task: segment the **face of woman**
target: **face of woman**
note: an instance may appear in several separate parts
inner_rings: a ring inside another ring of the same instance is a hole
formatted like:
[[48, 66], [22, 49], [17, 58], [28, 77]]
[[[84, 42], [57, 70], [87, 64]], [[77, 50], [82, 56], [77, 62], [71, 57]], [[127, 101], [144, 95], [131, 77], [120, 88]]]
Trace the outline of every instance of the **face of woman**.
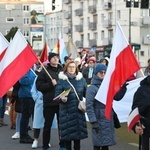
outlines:
[[76, 64], [75, 63], [71, 63], [68, 65], [67, 72], [72, 75], [76, 72]]
[[105, 75], [106, 71], [103, 70], [99, 72], [98, 71], [97, 76], [102, 79], [103, 79]]

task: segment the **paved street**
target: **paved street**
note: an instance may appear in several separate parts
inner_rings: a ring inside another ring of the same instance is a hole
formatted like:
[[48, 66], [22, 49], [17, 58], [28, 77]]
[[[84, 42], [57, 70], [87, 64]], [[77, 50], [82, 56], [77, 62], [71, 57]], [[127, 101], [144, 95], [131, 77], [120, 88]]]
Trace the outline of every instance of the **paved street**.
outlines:
[[[9, 119], [7, 115], [5, 118], [6, 121], [9, 125], [4, 127], [0, 127], [0, 150], [31, 150], [31, 144], [21, 144], [20, 145], [19, 140], [12, 140], [11, 137], [15, 132], [15, 130], [11, 130], [10, 127]], [[122, 128], [116, 130], [117, 138], [117, 145], [109, 148], [111, 149], [109, 150], [138, 150], [138, 136], [133, 133], [132, 131], [130, 132], [127, 131], [126, 127], [126, 123], [124, 124], [122, 124]], [[57, 129], [52, 129], [51, 140], [51, 144], [52, 146], [50, 150], [59, 150], [58, 143], [58, 136]], [[92, 150], [92, 143], [90, 133], [90, 128], [88, 123], [89, 135], [89, 136], [87, 139], [83, 140], [81, 146], [81, 150]], [[40, 135], [39, 148], [36, 150], [42, 150], [41, 145], [42, 147], [42, 140]], [[30, 131], [30, 134], [33, 138], [33, 131]]]

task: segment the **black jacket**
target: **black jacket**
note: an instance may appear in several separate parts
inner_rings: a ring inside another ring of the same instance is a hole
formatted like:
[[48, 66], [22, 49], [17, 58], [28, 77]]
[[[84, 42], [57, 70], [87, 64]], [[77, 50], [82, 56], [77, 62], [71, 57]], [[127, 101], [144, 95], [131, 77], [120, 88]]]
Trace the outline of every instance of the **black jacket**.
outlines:
[[[38, 77], [36, 82], [37, 90], [41, 91], [43, 95], [43, 99], [44, 107], [49, 106], [55, 106], [59, 104], [57, 102], [53, 102], [53, 99], [55, 95], [55, 85], [54, 87], [50, 78], [47, 74], [44, 69], [38, 74]], [[58, 65], [56, 69], [56, 67], [52, 67], [49, 63], [46, 69], [51, 76], [51, 77], [57, 81], [58, 81], [58, 75], [61, 70], [62, 72], [63, 67], [62, 69], [62, 66]]]
[[[141, 122], [145, 127], [144, 131], [144, 135], [148, 135], [150, 138], [150, 76], [147, 76], [146, 78], [141, 81], [140, 86], [135, 93], [134, 96], [132, 108], [133, 111], [136, 107], [138, 107], [140, 115], [141, 115]], [[133, 129], [134, 131], [134, 128]]]

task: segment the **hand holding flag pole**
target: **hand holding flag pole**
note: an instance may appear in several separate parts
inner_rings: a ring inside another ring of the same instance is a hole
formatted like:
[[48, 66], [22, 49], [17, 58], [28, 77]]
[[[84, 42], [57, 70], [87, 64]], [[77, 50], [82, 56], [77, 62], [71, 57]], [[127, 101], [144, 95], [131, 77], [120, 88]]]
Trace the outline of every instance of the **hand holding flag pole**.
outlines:
[[38, 60], [39, 62], [42, 67], [50, 78], [52, 81], [53, 79], [51, 75], [50, 75], [40, 60], [39, 58]]

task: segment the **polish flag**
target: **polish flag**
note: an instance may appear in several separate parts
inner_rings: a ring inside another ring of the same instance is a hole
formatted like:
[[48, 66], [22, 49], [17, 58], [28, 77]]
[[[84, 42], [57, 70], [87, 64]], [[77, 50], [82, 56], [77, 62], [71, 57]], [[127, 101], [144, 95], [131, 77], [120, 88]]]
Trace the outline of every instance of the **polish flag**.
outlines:
[[41, 53], [40, 58], [39, 58], [42, 63], [48, 60], [48, 54], [47, 43], [45, 42], [43, 49]]
[[1, 61], [5, 53], [7, 48], [8, 48], [9, 44], [9, 43], [5, 37], [4, 37], [2, 33], [0, 33], [0, 61]]
[[17, 81], [24, 75], [25, 75], [34, 64], [37, 60], [37, 58], [35, 54], [31, 48], [28, 44], [26, 40], [19, 30], [18, 30], [15, 35], [12, 42], [10, 44], [1, 62], [0, 63], [0, 97], [2, 97]]
[[140, 68], [139, 64], [133, 52], [131, 47], [127, 41], [127, 40], [118, 22], [117, 21], [116, 30], [116, 31], [112, 48], [110, 58], [109, 64], [107, 69], [105, 77], [95, 97], [96, 99], [106, 105], [105, 111], [105, 115], [107, 119], [110, 119], [112, 107], [112, 104], [114, 96], [119, 90], [129, 77], [139, 70]]
[[140, 120], [140, 117], [138, 108], [135, 108], [129, 115], [127, 119], [128, 132], [129, 131], [130, 131], [135, 124]]

